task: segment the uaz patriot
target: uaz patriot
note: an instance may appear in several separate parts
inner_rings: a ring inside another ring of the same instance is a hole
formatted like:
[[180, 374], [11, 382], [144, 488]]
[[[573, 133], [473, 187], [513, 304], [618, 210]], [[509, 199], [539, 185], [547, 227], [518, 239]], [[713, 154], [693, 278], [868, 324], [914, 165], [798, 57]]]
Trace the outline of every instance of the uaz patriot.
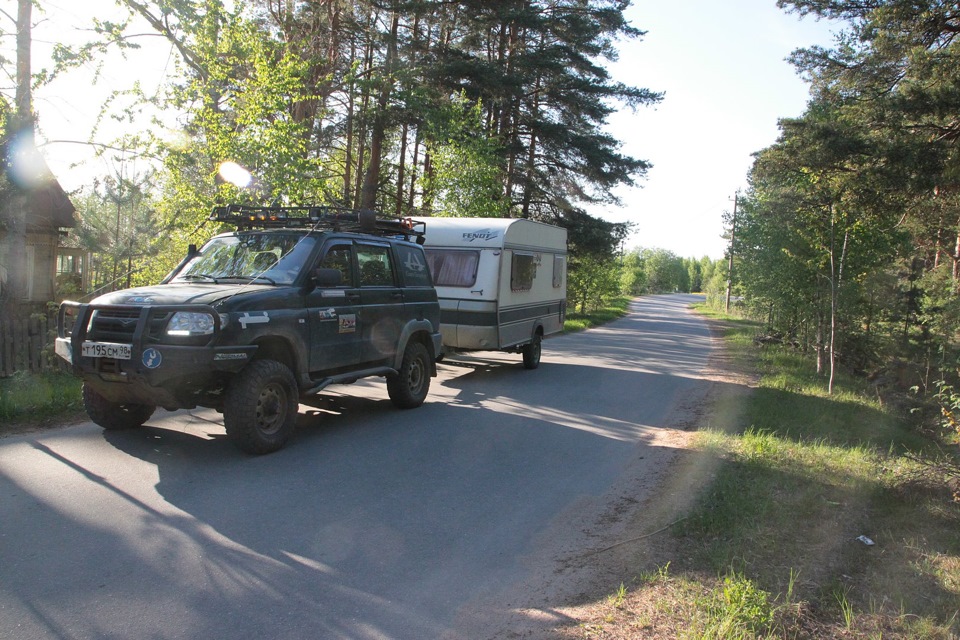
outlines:
[[368, 211], [345, 211], [327, 207], [252, 207], [232, 205], [214, 209], [211, 220], [235, 225], [237, 230], [212, 237], [199, 251], [192, 245], [186, 257], [160, 284], [112, 292], [84, 304], [68, 301], [60, 305], [56, 351], [83, 380], [83, 402], [90, 419], [107, 430], [143, 426], [158, 406], [170, 410], [203, 406], [222, 411], [227, 434], [246, 452], [267, 453], [281, 448], [294, 431], [300, 398], [317, 393], [329, 385], [372, 376], [384, 376], [390, 400], [400, 408], [415, 408], [425, 401], [441, 350], [439, 303], [422, 247], [425, 223], [404, 219], [382, 219]]

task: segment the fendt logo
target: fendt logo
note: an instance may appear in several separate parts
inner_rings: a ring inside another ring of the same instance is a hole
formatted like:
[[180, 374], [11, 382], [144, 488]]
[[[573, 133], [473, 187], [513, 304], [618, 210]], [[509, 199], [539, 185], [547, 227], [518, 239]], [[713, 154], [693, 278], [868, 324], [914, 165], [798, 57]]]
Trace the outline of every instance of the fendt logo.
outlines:
[[471, 232], [465, 232], [461, 235], [464, 241], [471, 242], [478, 240], [485, 241], [489, 241], [498, 237], [499, 233], [498, 231], [494, 231], [490, 229], [482, 229]]

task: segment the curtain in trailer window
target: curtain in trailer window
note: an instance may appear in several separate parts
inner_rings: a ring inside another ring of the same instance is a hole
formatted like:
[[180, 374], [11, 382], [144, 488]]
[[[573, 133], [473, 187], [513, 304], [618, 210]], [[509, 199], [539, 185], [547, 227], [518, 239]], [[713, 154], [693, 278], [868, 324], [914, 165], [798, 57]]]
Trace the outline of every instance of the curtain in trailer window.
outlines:
[[425, 249], [427, 261], [436, 286], [472, 287], [476, 282], [480, 251], [475, 251], [434, 249]]

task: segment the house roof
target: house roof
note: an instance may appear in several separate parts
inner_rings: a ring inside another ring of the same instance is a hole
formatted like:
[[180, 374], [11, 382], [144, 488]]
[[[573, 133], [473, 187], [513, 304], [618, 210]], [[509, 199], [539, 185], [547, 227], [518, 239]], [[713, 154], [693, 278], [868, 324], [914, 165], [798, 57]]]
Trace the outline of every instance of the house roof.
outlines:
[[14, 149], [8, 169], [8, 176], [12, 182], [27, 198], [26, 220], [28, 228], [35, 230], [46, 230], [77, 226], [74, 217], [75, 207], [53, 174], [42, 155], [34, 146], [32, 134], [28, 134], [13, 142]]
[[66, 193], [48, 168], [46, 174], [38, 183], [27, 189], [28, 206], [27, 213], [28, 226], [34, 228], [45, 228], [76, 227], [74, 216], [75, 208]]

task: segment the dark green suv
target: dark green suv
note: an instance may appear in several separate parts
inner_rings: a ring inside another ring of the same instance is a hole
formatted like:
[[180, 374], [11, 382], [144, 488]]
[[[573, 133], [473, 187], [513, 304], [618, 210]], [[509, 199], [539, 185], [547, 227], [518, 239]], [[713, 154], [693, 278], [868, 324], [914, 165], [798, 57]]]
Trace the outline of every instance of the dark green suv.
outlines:
[[171, 410], [205, 405], [223, 412], [226, 431], [245, 452], [268, 453], [282, 447], [295, 428], [299, 398], [316, 393], [331, 384], [353, 382], [366, 376], [385, 376], [389, 398], [400, 408], [415, 408], [425, 401], [441, 347], [438, 300], [422, 249], [424, 223], [379, 219], [371, 212], [346, 212], [324, 207], [248, 207], [233, 205], [215, 209], [211, 219], [236, 225], [237, 231], [214, 236], [199, 252], [193, 245], [181, 264], [158, 285], [112, 292], [85, 304], [64, 301], [59, 310], [56, 351], [83, 380], [83, 401], [91, 420], [108, 430], [144, 425], [158, 406]]

